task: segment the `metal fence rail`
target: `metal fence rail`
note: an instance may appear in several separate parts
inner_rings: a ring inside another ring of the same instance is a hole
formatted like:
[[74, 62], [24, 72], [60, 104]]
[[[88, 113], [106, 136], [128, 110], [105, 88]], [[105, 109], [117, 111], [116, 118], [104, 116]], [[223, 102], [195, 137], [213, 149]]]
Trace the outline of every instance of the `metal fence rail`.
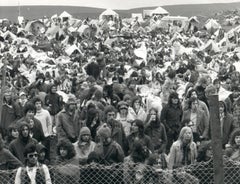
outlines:
[[[149, 166], [141, 164], [121, 164], [106, 166], [95, 164], [88, 165], [84, 166], [78, 166], [70, 164], [64, 165], [53, 166], [49, 166], [51, 178], [53, 184], [213, 184], [213, 167], [212, 160], [208, 162], [203, 162], [188, 166], [180, 169], [171, 170], [163, 170], [156, 167]], [[224, 166], [224, 184], [240, 184], [240, 164], [236, 162], [225, 161]], [[0, 171], [0, 184], [14, 184], [16, 169], [11, 171]], [[25, 181], [21, 182], [25, 184], [29, 184]]]

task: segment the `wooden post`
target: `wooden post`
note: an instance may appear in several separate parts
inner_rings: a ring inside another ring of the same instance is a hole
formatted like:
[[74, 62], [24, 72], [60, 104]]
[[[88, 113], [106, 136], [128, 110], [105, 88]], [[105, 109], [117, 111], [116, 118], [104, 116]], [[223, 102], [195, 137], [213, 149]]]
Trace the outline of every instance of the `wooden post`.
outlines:
[[219, 109], [218, 95], [210, 95], [212, 96], [208, 96], [210, 109], [210, 124], [212, 141], [213, 155], [213, 162], [214, 180], [214, 184], [223, 184], [224, 178], [223, 162], [222, 145], [221, 130], [220, 126]]
[[2, 70], [2, 77], [1, 86], [0, 101], [0, 124], [1, 122], [2, 114], [3, 100], [4, 95], [6, 88], [5, 90], [6, 86], [6, 60], [5, 62], [3, 58], [2, 60], [3, 64], [4, 64]]

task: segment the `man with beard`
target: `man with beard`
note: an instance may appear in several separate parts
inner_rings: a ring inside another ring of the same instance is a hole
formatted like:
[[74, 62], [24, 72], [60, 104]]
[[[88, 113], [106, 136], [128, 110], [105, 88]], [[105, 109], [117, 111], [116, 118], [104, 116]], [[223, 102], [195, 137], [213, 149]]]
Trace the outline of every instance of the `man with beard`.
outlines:
[[71, 94], [70, 94], [63, 110], [57, 115], [56, 122], [56, 128], [58, 139], [58, 140], [63, 139], [67, 139], [71, 142], [73, 143], [77, 141], [79, 134], [80, 128], [80, 120], [79, 115], [76, 110], [77, 108], [77, 100], [75, 96]]
[[37, 141], [34, 139], [30, 137], [30, 128], [28, 123], [24, 121], [23, 121], [19, 123], [19, 127], [18, 128], [19, 134], [18, 138], [14, 140], [10, 143], [9, 148], [10, 152], [16, 157], [23, 163], [25, 162], [24, 151], [25, 147], [28, 143], [32, 143], [37, 144]]

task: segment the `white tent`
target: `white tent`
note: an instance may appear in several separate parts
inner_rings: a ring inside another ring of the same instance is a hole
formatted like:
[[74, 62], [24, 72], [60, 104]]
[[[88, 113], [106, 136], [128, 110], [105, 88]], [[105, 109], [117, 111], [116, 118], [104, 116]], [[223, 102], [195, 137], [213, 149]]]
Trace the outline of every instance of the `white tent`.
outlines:
[[204, 27], [208, 30], [209, 30], [216, 29], [214, 30], [221, 28], [221, 26], [216, 20], [212, 19], [208, 19]]
[[157, 8], [153, 10], [152, 9], [151, 16], [156, 15], [164, 15], [162, 16], [166, 15], [170, 15], [168, 14], [170, 13], [161, 7], [157, 7]]
[[114, 18], [118, 18], [119, 16], [116, 12], [111, 9], [107, 9], [99, 15], [99, 20], [107, 19], [105, 18], [108, 17], [112, 16]]
[[64, 11], [58, 16], [62, 19], [67, 18], [71, 18], [73, 16], [68, 13], [69, 12]]

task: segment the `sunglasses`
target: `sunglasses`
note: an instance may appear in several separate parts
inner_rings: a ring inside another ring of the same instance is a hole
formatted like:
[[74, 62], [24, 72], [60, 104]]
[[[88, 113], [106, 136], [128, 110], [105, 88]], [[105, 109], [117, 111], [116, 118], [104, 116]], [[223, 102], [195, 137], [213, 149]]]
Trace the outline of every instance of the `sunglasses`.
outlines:
[[28, 154], [27, 157], [29, 158], [38, 157], [38, 154], [36, 153], [32, 153], [34, 154]]

